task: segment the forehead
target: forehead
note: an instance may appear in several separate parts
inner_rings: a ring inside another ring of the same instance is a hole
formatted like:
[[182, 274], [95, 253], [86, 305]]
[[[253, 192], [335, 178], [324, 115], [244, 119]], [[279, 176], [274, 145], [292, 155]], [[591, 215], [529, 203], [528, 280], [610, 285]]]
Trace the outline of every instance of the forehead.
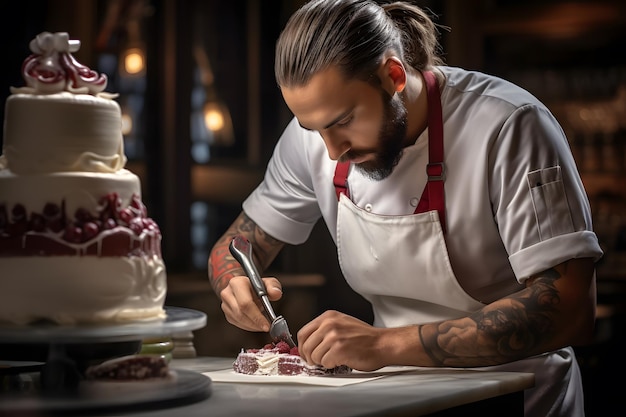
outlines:
[[362, 101], [379, 96], [375, 88], [367, 82], [356, 79], [346, 79], [336, 67], [331, 67], [315, 74], [305, 86], [282, 88], [283, 99], [302, 125], [310, 129], [319, 130], [343, 112], [348, 111]]

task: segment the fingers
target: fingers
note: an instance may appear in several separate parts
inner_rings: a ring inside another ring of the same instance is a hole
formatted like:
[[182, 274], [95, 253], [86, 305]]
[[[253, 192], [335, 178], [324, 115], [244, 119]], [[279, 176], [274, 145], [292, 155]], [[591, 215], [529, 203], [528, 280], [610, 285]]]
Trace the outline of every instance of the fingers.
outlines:
[[260, 301], [254, 292], [247, 277], [243, 276], [239, 276], [231, 279], [228, 285], [220, 294], [222, 301], [221, 307], [228, 322], [244, 330], [253, 331], [269, 331], [269, 324], [268, 320], [263, 313]]
[[382, 348], [381, 341], [388, 340], [388, 329], [376, 328], [354, 317], [335, 311], [327, 311], [302, 327], [298, 333], [298, 348], [300, 355], [308, 363], [330, 368], [342, 365], [346, 365], [354, 369], [365, 371], [375, 370], [385, 365], [387, 359], [394, 360], [379, 354], [381, 351], [386, 353], [390, 350]]
[[263, 279], [270, 301], [276, 301], [282, 298], [283, 293], [282, 290], [282, 286], [276, 278], [271, 277], [269, 278], [263, 278]]
[[340, 351], [339, 346], [341, 335], [341, 331], [338, 325], [338, 321], [342, 319], [344, 315], [335, 311], [327, 311], [301, 328], [297, 335], [298, 339], [298, 347], [300, 356], [308, 363], [323, 366], [329, 369], [346, 363], [336, 363], [338, 357], [336, 354]]
[[[219, 294], [222, 301], [221, 307], [228, 322], [244, 330], [269, 332], [270, 324], [263, 311], [262, 305], [257, 295], [253, 290], [249, 280], [246, 276], [239, 276], [231, 279], [225, 289]], [[282, 296], [282, 287], [279, 281], [275, 278], [262, 278], [267, 290], [268, 298], [272, 301], [279, 300]]]

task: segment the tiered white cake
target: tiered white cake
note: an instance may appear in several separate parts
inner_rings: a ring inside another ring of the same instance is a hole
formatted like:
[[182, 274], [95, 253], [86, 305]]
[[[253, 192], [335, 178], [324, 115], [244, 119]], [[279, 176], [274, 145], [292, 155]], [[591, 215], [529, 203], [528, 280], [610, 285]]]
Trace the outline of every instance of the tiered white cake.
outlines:
[[26, 86], [12, 89], [6, 103], [3, 150], [0, 159], [0, 321], [23, 324], [42, 319], [64, 324], [126, 321], [164, 316], [163, 305], [166, 292], [166, 273], [161, 253], [161, 235], [158, 225], [147, 216], [146, 208], [142, 202], [139, 177], [124, 168], [126, 161], [121, 130], [121, 111], [113, 95], [103, 92], [107, 83], [106, 77], [77, 62], [71, 54], [80, 48], [80, 41], [70, 40], [68, 34], [43, 32], [30, 43], [32, 54], [25, 61], [22, 68]]

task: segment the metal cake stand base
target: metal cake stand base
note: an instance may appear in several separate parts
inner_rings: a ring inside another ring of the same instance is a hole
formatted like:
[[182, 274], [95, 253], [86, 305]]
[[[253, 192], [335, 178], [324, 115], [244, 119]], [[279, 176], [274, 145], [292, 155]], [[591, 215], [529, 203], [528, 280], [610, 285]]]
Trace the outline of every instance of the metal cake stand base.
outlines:
[[[47, 323], [39, 323], [23, 326], [0, 324], [0, 376], [3, 382], [0, 386], [0, 415], [22, 412], [78, 412], [82, 413], [126, 410], [169, 407], [202, 400], [211, 395], [211, 380], [206, 376], [192, 371], [173, 370], [174, 378], [168, 381], [145, 381], [94, 384], [90, 381], [84, 381], [82, 375], [87, 362], [94, 360], [93, 352], [114, 357], [138, 352], [143, 338], [166, 336], [176, 333], [202, 328], [206, 323], [206, 315], [199, 311], [176, 307], [165, 307], [166, 318], [120, 324], [64, 326]], [[34, 346], [43, 357], [6, 361], [2, 353], [22, 348], [27, 352]], [[22, 388], [19, 381], [29, 381]], [[91, 387], [87, 393], [84, 388], [87, 383]]]

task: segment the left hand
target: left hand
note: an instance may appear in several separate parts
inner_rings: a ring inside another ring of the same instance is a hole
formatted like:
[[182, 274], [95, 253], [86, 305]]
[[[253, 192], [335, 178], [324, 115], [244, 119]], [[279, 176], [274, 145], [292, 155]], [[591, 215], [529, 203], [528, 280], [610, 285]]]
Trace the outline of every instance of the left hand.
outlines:
[[390, 329], [376, 328], [354, 317], [333, 310], [325, 312], [301, 328], [297, 333], [299, 354], [306, 362], [323, 366], [327, 368], [331, 368], [342, 365], [346, 365], [354, 369], [364, 371], [372, 371], [387, 365], [384, 361], [389, 359], [386, 355], [384, 344], [389, 342], [385, 335]]

